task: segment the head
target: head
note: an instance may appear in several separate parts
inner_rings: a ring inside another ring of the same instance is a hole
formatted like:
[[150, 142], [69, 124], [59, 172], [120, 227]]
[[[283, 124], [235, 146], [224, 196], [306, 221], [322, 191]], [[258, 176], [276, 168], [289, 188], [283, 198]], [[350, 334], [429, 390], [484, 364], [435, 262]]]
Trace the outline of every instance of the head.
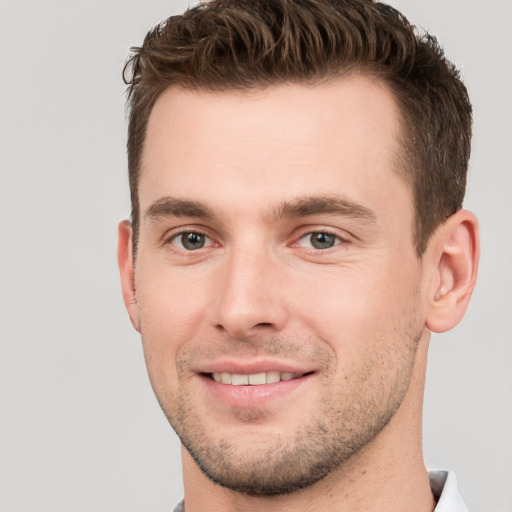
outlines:
[[471, 112], [464, 87], [432, 37], [419, 38], [400, 14], [385, 5], [353, 0], [222, 0], [208, 2], [156, 27], [130, 60], [130, 118], [128, 147], [133, 210], [131, 224], [120, 225], [119, 258], [125, 301], [133, 324], [142, 336], [147, 368], [158, 400], [186, 448], [184, 459], [218, 485], [254, 496], [288, 494], [353, 469], [370, 473], [377, 456], [382, 466], [421, 449], [421, 402], [429, 332], [449, 329], [461, 319], [473, 288], [478, 250], [474, 217], [461, 209], [469, 147]]
[[173, 16], [148, 33], [142, 46], [136, 49], [125, 65], [124, 76], [127, 83], [130, 114], [128, 138], [128, 159], [132, 209], [133, 243], [136, 250], [139, 221], [138, 187], [148, 119], [156, 101], [169, 86], [177, 85], [190, 89], [210, 91], [242, 91], [262, 89], [285, 83], [325, 83], [355, 72], [371, 75], [386, 84], [393, 93], [400, 110], [402, 130], [400, 134], [401, 160], [397, 170], [411, 187], [415, 205], [414, 240], [419, 257], [423, 253], [433, 232], [446, 219], [462, 207], [471, 144], [472, 111], [466, 89], [456, 69], [445, 57], [436, 39], [428, 34], [421, 36], [398, 11], [384, 4], [365, 0], [262, 0], [219, 0], [204, 3], [180, 16]]

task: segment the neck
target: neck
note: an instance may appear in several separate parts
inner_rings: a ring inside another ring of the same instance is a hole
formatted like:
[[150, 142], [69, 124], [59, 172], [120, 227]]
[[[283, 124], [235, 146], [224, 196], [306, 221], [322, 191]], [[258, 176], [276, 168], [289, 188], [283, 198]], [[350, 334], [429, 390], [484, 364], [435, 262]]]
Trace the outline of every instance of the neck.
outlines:
[[336, 512], [354, 512], [363, 510], [367, 512], [433, 512], [435, 505], [423, 459], [421, 430], [422, 418], [422, 402], [429, 335], [425, 335], [419, 345], [410, 387], [398, 411], [380, 434], [338, 469], [316, 484], [291, 494], [269, 497], [254, 497], [235, 492], [212, 483], [200, 470], [187, 451], [182, 447], [182, 454], [186, 512], [199, 512], [205, 510], [212, 512], [233, 512], [243, 510], [247, 512], [287, 512], [311, 512], [329, 510]]

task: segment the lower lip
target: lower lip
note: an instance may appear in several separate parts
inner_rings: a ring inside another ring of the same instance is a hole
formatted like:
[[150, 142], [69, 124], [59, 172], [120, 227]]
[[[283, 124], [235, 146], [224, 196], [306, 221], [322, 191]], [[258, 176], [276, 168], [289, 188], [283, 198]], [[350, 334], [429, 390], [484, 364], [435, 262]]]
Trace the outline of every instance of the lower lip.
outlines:
[[201, 378], [210, 394], [215, 398], [229, 407], [248, 408], [261, 407], [281, 398], [285, 398], [295, 391], [312, 378], [313, 374], [308, 374], [301, 377], [286, 381], [281, 381], [273, 384], [257, 385], [242, 385], [238, 386], [219, 383], [207, 376], [202, 375]]

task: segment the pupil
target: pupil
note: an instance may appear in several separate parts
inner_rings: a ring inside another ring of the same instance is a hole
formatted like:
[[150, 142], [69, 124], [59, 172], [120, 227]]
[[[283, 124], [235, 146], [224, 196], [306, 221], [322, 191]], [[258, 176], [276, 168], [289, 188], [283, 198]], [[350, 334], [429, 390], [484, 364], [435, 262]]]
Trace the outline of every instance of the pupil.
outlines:
[[311, 242], [313, 246], [318, 249], [323, 249], [333, 247], [335, 242], [335, 237], [327, 233], [323, 233], [319, 232], [320, 233], [315, 233], [311, 235]]
[[190, 250], [200, 249], [204, 246], [205, 240], [204, 235], [197, 233], [192, 232], [185, 235], [183, 235], [182, 242], [184, 247]]

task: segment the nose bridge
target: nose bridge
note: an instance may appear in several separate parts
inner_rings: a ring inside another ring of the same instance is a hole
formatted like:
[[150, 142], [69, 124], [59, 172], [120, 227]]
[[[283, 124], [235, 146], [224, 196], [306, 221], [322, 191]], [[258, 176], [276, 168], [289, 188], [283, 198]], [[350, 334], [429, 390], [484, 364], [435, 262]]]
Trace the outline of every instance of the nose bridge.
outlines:
[[217, 300], [216, 317], [215, 321], [217, 326], [222, 328], [234, 337], [241, 338], [249, 336], [262, 328], [278, 330], [284, 326], [287, 316], [286, 306], [279, 286], [280, 278], [278, 264], [269, 247], [263, 244], [253, 241], [233, 247], [224, 263], [224, 270]]

